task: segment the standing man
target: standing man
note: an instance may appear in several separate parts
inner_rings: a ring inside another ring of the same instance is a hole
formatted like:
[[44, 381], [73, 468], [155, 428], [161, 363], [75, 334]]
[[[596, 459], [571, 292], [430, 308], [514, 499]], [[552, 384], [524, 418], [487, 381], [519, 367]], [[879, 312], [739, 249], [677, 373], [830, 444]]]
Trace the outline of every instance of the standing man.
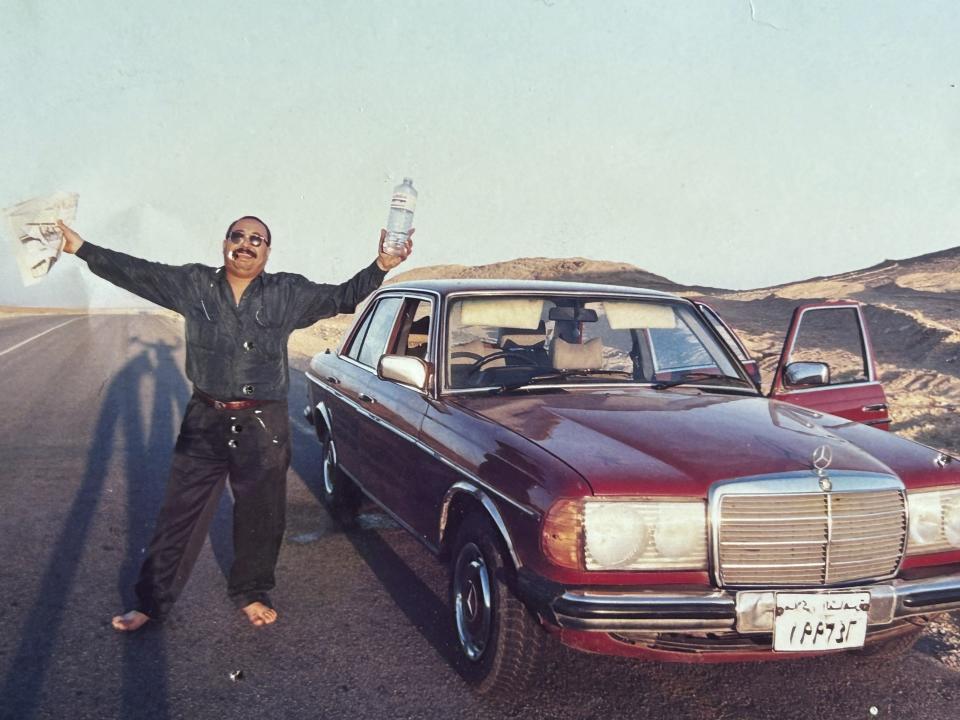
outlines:
[[285, 525], [286, 475], [290, 460], [289, 418], [286, 399], [289, 381], [287, 342], [291, 332], [337, 314], [354, 312], [356, 305], [381, 284], [387, 271], [400, 263], [413, 249], [409, 236], [404, 257], [383, 253], [385, 231], [381, 231], [379, 257], [341, 286], [316, 284], [297, 274], [263, 272], [271, 250], [271, 231], [261, 219], [247, 215], [230, 224], [223, 242], [223, 267], [215, 268], [199, 264], [172, 266], [151, 262], [85, 242], [77, 233], [59, 221], [66, 251], [84, 259], [93, 273], [122, 288], [184, 316], [186, 339], [186, 374], [194, 389], [183, 419], [176, 445], [166, 494], [135, 589], [137, 600], [134, 609], [111, 620], [117, 631], [135, 631], [150, 619], [161, 620], [167, 615], [189, 575], [207, 532], [204, 509], [216, 502], [215, 491], [226, 474], [234, 496], [234, 560], [228, 580], [228, 595], [255, 627], [270, 624], [278, 618], [266, 592], [275, 586], [274, 573]]

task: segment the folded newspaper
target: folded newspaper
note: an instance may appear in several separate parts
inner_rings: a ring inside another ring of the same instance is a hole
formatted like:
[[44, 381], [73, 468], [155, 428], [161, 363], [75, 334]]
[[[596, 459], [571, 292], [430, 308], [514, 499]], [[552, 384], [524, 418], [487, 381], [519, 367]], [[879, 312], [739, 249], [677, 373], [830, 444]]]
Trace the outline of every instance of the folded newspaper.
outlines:
[[16, 260], [24, 287], [39, 283], [48, 273], [61, 254], [62, 236], [55, 222], [60, 218], [69, 225], [75, 221], [78, 197], [75, 193], [59, 192], [49, 196], [31, 199], [20, 203], [3, 211], [7, 232], [13, 243]]

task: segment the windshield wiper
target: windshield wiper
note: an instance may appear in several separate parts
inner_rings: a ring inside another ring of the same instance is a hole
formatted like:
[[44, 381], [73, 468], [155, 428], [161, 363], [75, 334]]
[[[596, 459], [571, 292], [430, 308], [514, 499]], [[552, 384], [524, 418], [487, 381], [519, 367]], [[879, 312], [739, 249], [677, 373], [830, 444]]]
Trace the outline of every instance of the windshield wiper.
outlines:
[[661, 390], [688, 384], [693, 384], [701, 381], [708, 380], [725, 384], [735, 383], [742, 385], [752, 385], [741, 378], [733, 376], [702, 372], [688, 372], [676, 378], [651, 384], [651, 389]]
[[602, 375], [613, 375], [633, 379], [633, 373], [628, 371], [609, 369], [599, 369], [594, 368], [590, 369], [553, 370], [546, 372], [538, 372], [520, 382], [504, 384], [496, 388], [495, 393], [507, 392], [518, 389], [536, 381], [547, 380], [564, 380], [571, 377], [582, 377]]
[[588, 368], [584, 369], [555, 370], [551, 375], [563, 378], [582, 376], [607, 375], [613, 375], [625, 377], [633, 379], [633, 373], [628, 371], [611, 369]]

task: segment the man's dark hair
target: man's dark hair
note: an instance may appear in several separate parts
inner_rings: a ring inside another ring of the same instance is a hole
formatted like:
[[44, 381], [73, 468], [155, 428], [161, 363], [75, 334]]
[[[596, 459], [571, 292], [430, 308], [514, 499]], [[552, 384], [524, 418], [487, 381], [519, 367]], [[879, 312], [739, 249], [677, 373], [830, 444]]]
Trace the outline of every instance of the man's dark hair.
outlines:
[[266, 228], [267, 235], [266, 240], [269, 247], [271, 240], [271, 232], [269, 227], [263, 220], [256, 216], [248, 215], [239, 218], [233, 221], [228, 228], [225, 235], [225, 239], [228, 239], [235, 225], [239, 222], [245, 220], [253, 220], [258, 222]]

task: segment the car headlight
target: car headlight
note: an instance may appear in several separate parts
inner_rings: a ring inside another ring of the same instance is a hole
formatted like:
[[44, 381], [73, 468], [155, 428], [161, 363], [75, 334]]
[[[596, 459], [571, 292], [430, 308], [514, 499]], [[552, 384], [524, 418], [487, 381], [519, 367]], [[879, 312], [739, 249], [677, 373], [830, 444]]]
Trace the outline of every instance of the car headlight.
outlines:
[[960, 548], [960, 488], [912, 491], [908, 493], [909, 517], [909, 533], [907, 547], [907, 555], [925, 554], [952, 550]]
[[562, 500], [553, 506], [543, 522], [542, 548], [549, 559], [557, 564], [575, 569], [652, 571], [657, 570], [701, 570], [707, 568], [706, 515], [704, 501], [666, 501], [601, 498], [589, 498], [582, 500]]
[[618, 503], [590, 502], [585, 504], [584, 520], [585, 530], [585, 555], [587, 569], [620, 568], [628, 565], [643, 553], [647, 545], [651, 529], [642, 508], [633, 503]]

